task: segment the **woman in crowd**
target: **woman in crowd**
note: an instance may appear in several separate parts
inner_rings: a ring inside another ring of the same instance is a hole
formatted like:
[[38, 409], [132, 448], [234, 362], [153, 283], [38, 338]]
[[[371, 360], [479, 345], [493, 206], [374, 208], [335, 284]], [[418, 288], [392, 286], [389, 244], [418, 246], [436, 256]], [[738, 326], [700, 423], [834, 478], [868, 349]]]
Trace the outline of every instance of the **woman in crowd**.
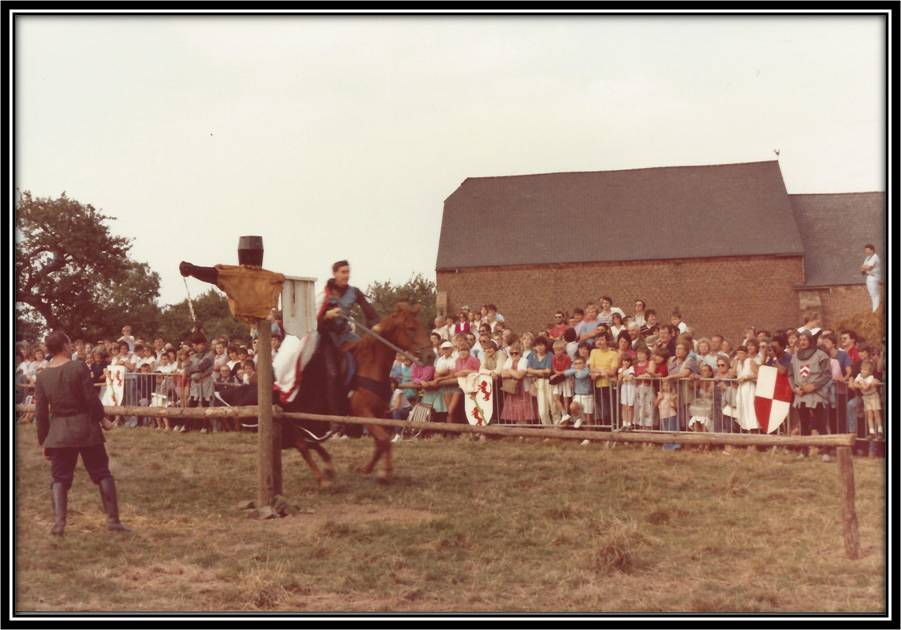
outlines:
[[454, 344], [449, 341], [443, 341], [440, 347], [440, 354], [437, 358], [435, 364], [435, 379], [434, 384], [440, 386], [443, 399], [442, 412], [448, 412], [448, 421], [452, 421], [449, 414], [451, 407], [452, 399], [458, 387], [455, 377], [453, 375], [456, 365], [456, 360], [452, 355], [454, 351]]
[[478, 359], [479, 355], [482, 350], [481, 346], [478, 341], [475, 335], [471, 332], [465, 334], [465, 338], [466, 344], [470, 351], [470, 354]]
[[467, 313], [461, 310], [456, 316], [452, 331], [452, 335], [463, 334], [470, 332], [470, 324]]
[[617, 351], [621, 362], [624, 357], [629, 357], [634, 362], [636, 359], [636, 353], [632, 347], [631, 340], [627, 331], [623, 330], [615, 337], [617, 340]]
[[418, 403], [430, 408], [436, 417], [432, 417], [434, 421], [438, 421], [437, 414], [445, 414], [447, 410], [445, 405], [442, 391], [435, 383], [435, 369], [434, 364], [421, 364], [417, 362], [411, 365], [411, 383], [421, 394]]
[[430, 341], [432, 348], [432, 353], [437, 359], [441, 354], [440, 347], [444, 340], [440, 334], [436, 332], [430, 332]]
[[759, 365], [759, 345], [756, 339], [750, 339], [746, 345], [739, 347], [737, 351], [736, 374], [738, 385], [738, 389], [736, 393], [737, 419], [742, 430], [746, 432], [759, 432], [759, 427], [754, 402], [755, 398], [757, 374]]
[[716, 370], [714, 374], [716, 381], [714, 391], [713, 419], [714, 423], [713, 432], [733, 432], [733, 421], [735, 402], [734, 394], [735, 390], [732, 385], [732, 379], [734, 375], [731, 371], [729, 356], [719, 353], [716, 358]]
[[717, 359], [712, 352], [710, 339], [703, 337], [697, 341], [697, 355], [696, 359], [699, 367], [705, 364], [709, 366], [714, 373], [716, 371], [717, 363]]
[[523, 386], [523, 382], [528, 366], [528, 360], [522, 357], [522, 346], [516, 341], [510, 346], [508, 356], [501, 370], [503, 398], [503, 405], [501, 413], [501, 421], [519, 424], [528, 424], [532, 419], [532, 406], [530, 394]]
[[542, 424], [548, 425], [553, 424], [552, 415], [554, 410], [549, 378], [553, 371], [553, 356], [547, 352], [548, 341], [543, 335], [534, 339], [534, 348], [532, 352], [527, 358], [527, 373], [532, 379], [532, 389], [534, 389], [533, 404], [535, 414]]

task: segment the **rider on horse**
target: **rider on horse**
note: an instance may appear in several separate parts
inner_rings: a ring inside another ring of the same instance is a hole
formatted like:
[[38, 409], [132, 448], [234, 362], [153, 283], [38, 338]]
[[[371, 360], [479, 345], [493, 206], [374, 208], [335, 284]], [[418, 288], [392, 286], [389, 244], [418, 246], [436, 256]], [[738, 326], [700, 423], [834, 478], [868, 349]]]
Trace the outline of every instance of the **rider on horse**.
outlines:
[[323, 355], [326, 373], [327, 395], [329, 406], [333, 413], [346, 415], [346, 401], [342, 380], [340, 353], [349, 353], [360, 339], [351, 327], [348, 319], [354, 304], [358, 304], [362, 309], [369, 327], [373, 327], [380, 320], [378, 315], [361, 290], [349, 284], [350, 266], [348, 260], [341, 260], [332, 265], [333, 277], [329, 279], [323, 292], [317, 312], [317, 329], [320, 334], [321, 351]]

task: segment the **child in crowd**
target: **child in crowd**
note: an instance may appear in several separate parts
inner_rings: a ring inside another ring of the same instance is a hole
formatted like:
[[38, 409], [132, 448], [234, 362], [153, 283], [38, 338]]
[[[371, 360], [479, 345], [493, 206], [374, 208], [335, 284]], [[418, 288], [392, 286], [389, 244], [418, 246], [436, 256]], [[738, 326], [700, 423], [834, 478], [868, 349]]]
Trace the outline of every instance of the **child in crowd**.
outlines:
[[623, 355], [621, 359], [622, 363], [617, 373], [617, 379], [619, 384], [620, 398], [620, 402], [622, 410], [622, 430], [632, 430], [634, 409], [636, 394], [635, 371], [632, 365], [632, 357], [628, 355]]
[[642, 344], [636, 351], [637, 361], [633, 369], [637, 385], [635, 390], [634, 419], [635, 424], [642, 429], [653, 429], [654, 423], [654, 403], [655, 397], [653, 383], [655, 364], [649, 360], [649, 350]]
[[[151, 374], [153, 366], [149, 363], [141, 363], [136, 385], [137, 402], [138, 406], [149, 407], [155, 387], [155, 377]], [[136, 426], [156, 426], [157, 423], [153, 417], [138, 417]]]
[[254, 362], [252, 359], [248, 359], [243, 362], [243, 384], [256, 384], [257, 380], [255, 367], [256, 367]]
[[580, 353], [573, 362], [572, 367], [564, 371], [565, 376], [574, 377], [574, 396], [569, 408], [571, 413], [561, 417], [560, 425], [568, 425], [574, 418], [573, 427], [577, 429], [584, 424], [591, 424], [594, 412], [593, 384], [586, 358], [580, 347]]
[[574, 328], [570, 327], [564, 332], [562, 338], [566, 345], [566, 352], [571, 361], [574, 360], [578, 352], [579, 343], [577, 334]]
[[[676, 412], [676, 395], [673, 382], [669, 380], [663, 380], [655, 401], [657, 407], [660, 415], [661, 430], [674, 432], [679, 430]], [[680, 444], [667, 443], [663, 445], [663, 450], [674, 450], [679, 448]]]
[[695, 382], [695, 388], [694, 397], [690, 405], [690, 412], [689, 429], [700, 432], [709, 432], [713, 427], [712, 417], [714, 384], [712, 379], [714, 375], [711, 366], [707, 363], [702, 363], [700, 370], [700, 380]]
[[663, 348], [658, 348], [653, 353], [653, 363], [655, 368], [654, 373], [655, 377], [662, 378], [666, 378], [668, 375], [668, 361], [669, 353]]
[[882, 384], [873, 375], [873, 367], [871, 361], [862, 361], [860, 365], [860, 373], [849, 386], [857, 391], [861, 392], [868, 429], [868, 439], [884, 440], [880, 395], [877, 386]]
[[[406, 419], [412, 407], [412, 400], [416, 394], [415, 388], [401, 388], [401, 384], [412, 385], [412, 361], [405, 355], [398, 355], [398, 363], [391, 369], [390, 378], [395, 387], [389, 406], [392, 418], [396, 420]], [[403, 429], [395, 428], [394, 442], [400, 440]]]
[[553, 349], [551, 385], [551, 392], [556, 410], [555, 417], [560, 418], [567, 413], [573, 394], [573, 378], [566, 375], [565, 371], [571, 367], [572, 361], [566, 352], [567, 343], [560, 338], [553, 343]]

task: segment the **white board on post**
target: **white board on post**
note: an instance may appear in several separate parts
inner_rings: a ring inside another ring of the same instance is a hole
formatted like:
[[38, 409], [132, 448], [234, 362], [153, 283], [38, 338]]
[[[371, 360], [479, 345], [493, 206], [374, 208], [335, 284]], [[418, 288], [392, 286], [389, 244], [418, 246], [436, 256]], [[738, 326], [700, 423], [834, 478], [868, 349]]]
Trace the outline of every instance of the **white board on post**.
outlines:
[[283, 323], [286, 334], [302, 337], [315, 329], [315, 292], [314, 285], [317, 278], [309, 277], [286, 276], [281, 295], [281, 304]]

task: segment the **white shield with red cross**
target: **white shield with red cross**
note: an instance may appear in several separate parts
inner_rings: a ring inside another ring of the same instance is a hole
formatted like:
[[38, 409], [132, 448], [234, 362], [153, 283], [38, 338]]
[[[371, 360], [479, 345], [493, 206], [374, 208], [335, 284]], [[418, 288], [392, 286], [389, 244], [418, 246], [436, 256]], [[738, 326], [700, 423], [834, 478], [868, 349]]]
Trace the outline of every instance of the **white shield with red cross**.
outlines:
[[788, 416], [793, 398], [791, 385], [787, 375], [778, 373], [777, 368], [769, 366], [760, 366], [758, 370], [758, 377], [756, 387], [755, 405], [756, 417], [764, 433], [774, 433]]
[[467, 420], [471, 425], [482, 426], [489, 424], [492, 419], [494, 402], [492, 377], [490, 375], [478, 374], [473, 374], [474, 379], [473, 386], [469, 392], [464, 394], [464, 404]]

